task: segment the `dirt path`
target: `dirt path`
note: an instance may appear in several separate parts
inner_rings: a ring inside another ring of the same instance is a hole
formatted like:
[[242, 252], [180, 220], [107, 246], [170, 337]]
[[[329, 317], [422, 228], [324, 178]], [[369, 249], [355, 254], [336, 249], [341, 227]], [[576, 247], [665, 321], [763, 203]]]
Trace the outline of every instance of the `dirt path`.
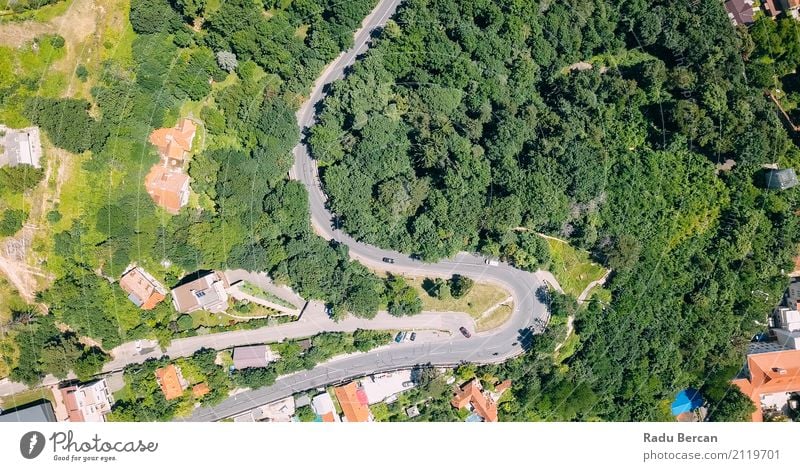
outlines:
[[[599, 285], [603, 285], [606, 281], [612, 270], [607, 270], [605, 274], [601, 278], [590, 283], [589, 284], [580, 295], [577, 300], [578, 304], [583, 304], [593, 288]], [[564, 340], [555, 347], [554, 352], [558, 352], [572, 333], [574, 329], [574, 315], [567, 318], [567, 331], [565, 335]]]
[[611, 272], [609, 268], [601, 278], [590, 283], [587, 286], [578, 297], [576, 301], [580, 304], [583, 304], [591, 291], [595, 287], [599, 285], [603, 285], [606, 281]]
[[96, 31], [95, 12], [98, 10], [94, 0], [73, 0], [64, 14], [44, 23], [31, 20], [19, 22], [11, 22], [0, 24], [0, 45], [12, 47], [19, 47], [40, 35], [56, 33], [64, 37], [68, 44], [77, 44]]

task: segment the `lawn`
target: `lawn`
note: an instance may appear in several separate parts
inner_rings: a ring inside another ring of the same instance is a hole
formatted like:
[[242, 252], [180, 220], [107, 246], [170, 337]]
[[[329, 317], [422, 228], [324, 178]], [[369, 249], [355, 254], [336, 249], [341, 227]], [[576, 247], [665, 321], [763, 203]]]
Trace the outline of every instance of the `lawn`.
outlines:
[[228, 326], [236, 323], [238, 321], [225, 313], [218, 313], [220, 314], [211, 313], [207, 311], [200, 310], [190, 313], [193, 323], [193, 328], [205, 327]]
[[45, 399], [54, 404], [54, 398], [50, 388], [39, 388], [18, 393], [18, 394], [6, 396], [0, 398], [0, 405], [4, 409], [12, 409], [43, 399]]
[[453, 298], [442, 300], [432, 297], [423, 289], [422, 285], [425, 279], [423, 278], [406, 279], [418, 292], [423, 304], [423, 310], [428, 311], [451, 312], [464, 312], [476, 319], [480, 317], [486, 310], [509, 297], [509, 293], [503, 289], [494, 285], [481, 283], [476, 283], [470, 291], [463, 297], [459, 299]]
[[265, 300], [290, 309], [298, 309], [293, 304], [273, 294], [268, 292], [253, 284], [243, 280], [239, 285], [240, 290], [246, 294]]
[[561, 286], [564, 292], [577, 298], [590, 283], [602, 277], [606, 270], [600, 265], [590, 261], [589, 253], [575, 248], [564, 242], [548, 238], [547, 242], [551, 253], [551, 261], [550, 270]]
[[476, 322], [476, 330], [479, 332], [490, 330], [499, 326], [506, 322], [513, 312], [513, 303], [509, 301], [509, 304], [502, 305], [490, 313], [479, 318]]

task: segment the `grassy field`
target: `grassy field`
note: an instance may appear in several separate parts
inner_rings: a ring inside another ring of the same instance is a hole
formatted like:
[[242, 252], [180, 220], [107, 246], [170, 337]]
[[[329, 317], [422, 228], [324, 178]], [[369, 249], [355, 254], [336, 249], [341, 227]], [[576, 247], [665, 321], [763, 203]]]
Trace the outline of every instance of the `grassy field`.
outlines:
[[4, 409], [11, 409], [43, 399], [45, 399], [54, 404], [54, 398], [50, 388], [39, 388], [26, 391], [13, 395], [5, 396], [0, 399], [0, 405]]
[[488, 314], [479, 318], [476, 322], [476, 328], [478, 332], [490, 330], [499, 326], [506, 322], [513, 312], [513, 303], [509, 301], [509, 304], [505, 304], [500, 306]]
[[467, 313], [477, 320], [486, 310], [509, 297], [509, 293], [503, 289], [494, 285], [476, 283], [467, 295], [458, 300], [454, 298], [442, 300], [432, 297], [422, 288], [424, 278], [406, 279], [418, 292], [423, 304], [423, 310], [429, 311], [452, 312], [463, 312]]
[[578, 297], [591, 282], [600, 278], [604, 275], [605, 269], [600, 265], [590, 261], [588, 252], [577, 249], [564, 242], [547, 238], [547, 242], [551, 253], [551, 265], [550, 270], [558, 281], [565, 293]]

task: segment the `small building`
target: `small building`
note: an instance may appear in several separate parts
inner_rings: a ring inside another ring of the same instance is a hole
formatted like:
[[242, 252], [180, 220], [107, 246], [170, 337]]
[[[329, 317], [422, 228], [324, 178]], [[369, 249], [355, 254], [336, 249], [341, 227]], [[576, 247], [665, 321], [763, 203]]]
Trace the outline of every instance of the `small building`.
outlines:
[[188, 204], [190, 192], [189, 181], [189, 176], [181, 171], [168, 168], [159, 163], [153, 166], [145, 178], [145, 186], [148, 193], [156, 204], [164, 209], [169, 213], [175, 215], [179, 213], [181, 208]]
[[350, 422], [371, 422], [373, 418], [368, 405], [368, 400], [365, 392], [355, 381], [333, 389], [343, 413], [345, 421]]
[[411, 369], [405, 369], [388, 373], [374, 374], [366, 377], [360, 380], [360, 386], [364, 391], [370, 405], [382, 402], [392, 403], [392, 399], [396, 400], [398, 394], [414, 387], [414, 383], [411, 379]]
[[133, 302], [136, 306], [144, 310], [151, 310], [160, 302], [165, 299], [167, 291], [159, 282], [143, 269], [139, 267], [134, 267], [126, 272], [120, 279], [119, 284], [122, 289], [128, 294], [128, 299]]
[[172, 298], [175, 309], [181, 313], [190, 313], [199, 310], [203, 310], [214, 313], [224, 312], [228, 307], [228, 296], [226, 290], [228, 286], [227, 280], [222, 272], [211, 272], [192, 281], [183, 284], [177, 287], [172, 290]]
[[784, 350], [771, 352], [751, 354], [747, 356], [746, 366], [741, 377], [731, 381], [735, 386], [739, 387], [743, 394], [751, 398], [756, 408], [752, 416], [754, 422], [762, 422], [765, 411], [784, 413], [788, 411], [791, 394], [800, 390], [800, 350]]
[[85, 384], [72, 385], [60, 389], [61, 396], [68, 415], [68, 421], [73, 422], [104, 422], [106, 414], [110, 413], [113, 402], [113, 397], [109, 390], [108, 384], [105, 379], [102, 379]]
[[314, 411], [322, 422], [339, 422], [340, 419], [337, 413], [332, 399], [329, 394], [325, 392], [314, 397], [311, 402], [311, 406]]
[[765, 184], [767, 188], [772, 189], [785, 190], [793, 187], [798, 184], [798, 179], [794, 169], [790, 168], [785, 169], [766, 169], [765, 174]]
[[158, 383], [166, 399], [171, 400], [181, 397], [185, 388], [188, 386], [179, 369], [175, 365], [171, 364], [165, 367], [157, 369], [155, 373]]
[[47, 400], [43, 399], [34, 403], [25, 405], [20, 407], [8, 410], [0, 415], [0, 423], [25, 422], [56, 422], [56, 419], [52, 404]]
[[203, 382], [195, 385], [192, 388], [192, 396], [196, 399], [202, 398], [211, 391], [207, 383]]
[[419, 408], [415, 405], [410, 407], [405, 410], [406, 415], [410, 418], [414, 418], [420, 415]]
[[754, 0], [727, 0], [724, 5], [730, 19], [734, 26], [749, 25], [754, 22]]
[[28, 165], [37, 168], [41, 168], [40, 162], [42, 151], [40, 137], [40, 132], [38, 127], [32, 127], [20, 129], [12, 129], [0, 124], [0, 167], [6, 166], [15, 167], [19, 165]]
[[157, 148], [158, 152], [165, 164], [169, 168], [178, 169], [182, 168], [191, 150], [194, 137], [196, 133], [196, 126], [194, 122], [186, 118], [182, 118], [173, 128], [162, 128], [154, 130], [149, 137], [149, 141]]
[[275, 359], [270, 348], [265, 345], [255, 345], [257, 346], [235, 347], [233, 354], [233, 361], [234, 367], [238, 370], [248, 368], [261, 368], [266, 367]]

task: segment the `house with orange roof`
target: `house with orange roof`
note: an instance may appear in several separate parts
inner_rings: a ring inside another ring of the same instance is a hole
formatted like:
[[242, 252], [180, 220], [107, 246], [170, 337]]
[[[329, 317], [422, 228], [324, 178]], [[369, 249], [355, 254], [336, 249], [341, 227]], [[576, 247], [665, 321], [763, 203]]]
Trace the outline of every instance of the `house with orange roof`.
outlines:
[[191, 119], [183, 118], [174, 127], [157, 129], [151, 133], [149, 140], [157, 149], [161, 159], [159, 163], [153, 165], [145, 179], [145, 185], [148, 193], [157, 205], [162, 207], [171, 214], [177, 214], [182, 207], [188, 204], [189, 192], [189, 178], [184, 171], [185, 164], [188, 159], [196, 132], [196, 125]]
[[171, 400], [181, 397], [185, 388], [188, 386], [185, 380], [182, 376], [179, 368], [172, 364], [165, 367], [157, 369], [155, 373], [158, 383], [166, 399]]
[[150, 135], [149, 140], [158, 150], [160, 156], [168, 167], [180, 169], [182, 168], [191, 150], [194, 137], [196, 133], [196, 126], [194, 122], [186, 118], [182, 118], [173, 128], [162, 128], [154, 130]]
[[366, 394], [362, 388], [361, 389], [355, 381], [342, 386], [334, 388], [334, 392], [343, 412], [344, 417], [347, 422], [369, 422], [373, 420], [371, 413], [368, 406], [368, 400]]
[[788, 408], [788, 402], [792, 393], [800, 390], [800, 350], [781, 350], [763, 353], [749, 354], [743, 376], [732, 381], [744, 394], [751, 398], [756, 408], [751, 418], [755, 422], [763, 421], [764, 411], [769, 410], [784, 413]]
[[192, 393], [193, 397], [197, 399], [201, 398], [210, 392], [210, 389], [207, 383], [203, 382], [195, 385], [192, 388]]
[[174, 215], [179, 213], [180, 209], [188, 203], [190, 191], [189, 184], [189, 176], [180, 170], [172, 169], [160, 163], [153, 166], [145, 178], [145, 185], [147, 192], [158, 206], [162, 207], [169, 213]]
[[493, 392], [484, 389], [480, 381], [476, 378], [457, 388], [450, 405], [457, 409], [466, 409], [470, 410], [482, 420], [488, 422], [498, 422], [498, 416], [497, 401], [503, 393], [511, 387], [511, 380], [506, 380], [495, 385]]
[[139, 267], [134, 267], [123, 274], [119, 281], [119, 285], [128, 295], [128, 299], [133, 302], [136, 306], [144, 310], [151, 310], [160, 302], [164, 300], [167, 292], [165, 288], [147, 272]]

